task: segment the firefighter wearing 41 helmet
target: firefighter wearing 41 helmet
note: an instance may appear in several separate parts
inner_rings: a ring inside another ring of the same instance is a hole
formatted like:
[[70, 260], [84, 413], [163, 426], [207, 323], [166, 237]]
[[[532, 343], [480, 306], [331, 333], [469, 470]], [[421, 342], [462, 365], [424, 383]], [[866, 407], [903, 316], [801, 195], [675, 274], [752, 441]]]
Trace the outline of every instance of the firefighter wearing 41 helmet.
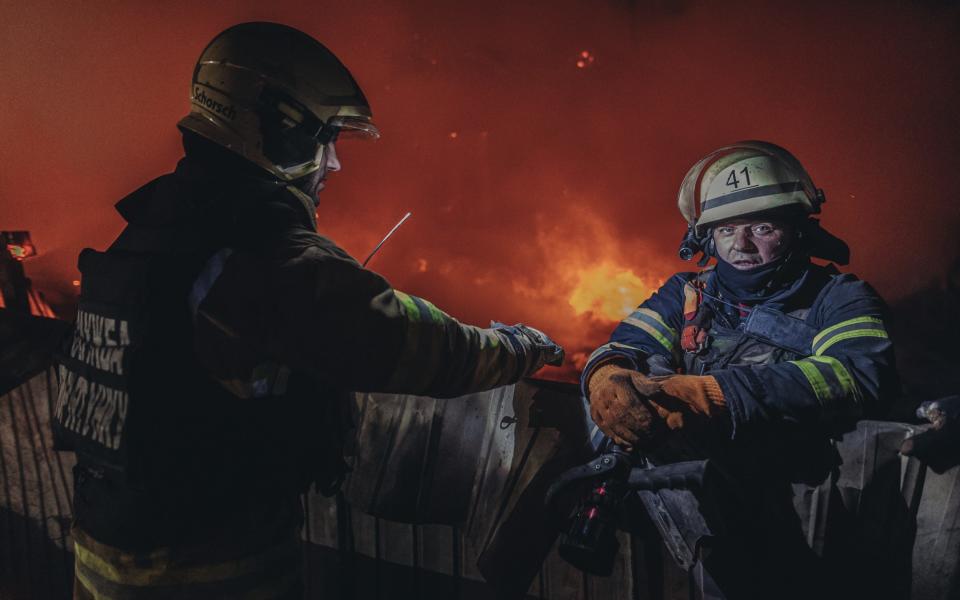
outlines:
[[522, 325], [481, 328], [462, 324], [424, 299], [400, 292], [316, 231], [315, 208], [327, 175], [340, 169], [335, 145], [349, 136], [375, 138], [379, 135], [365, 96], [348, 70], [328, 49], [303, 32], [274, 23], [244, 23], [221, 32], [204, 50], [193, 73], [190, 114], [179, 122], [186, 151], [175, 172], [153, 180], [116, 204], [128, 225], [106, 252], [84, 250], [78, 262], [83, 276], [77, 325], [62, 364], [55, 423], [58, 444], [76, 450], [75, 501], [76, 598], [301, 598], [299, 532], [301, 521], [299, 494], [312, 485], [331, 495], [347, 470], [342, 457], [348, 391], [381, 391], [451, 397], [508, 384], [562, 359], [563, 350], [540, 331]]
[[892, 346], [885, 325], [885, 305], [873, 289], [855, 276], [811, 262], [811, 256], [846, 265], [849, 251], [843, 242], [826, 232], [811, 215], [818, 213], [825, 197], [795, 157], [782, 148], [766, 142], [746, 141], [719, 149], [693, 165], [682, 184], [677, 203], [689, 226], [679, 252], [687, 260], [702, 251], [701, 267], [716, 258], [716, 266], [675, 275], [615, 328], [608, 342], [593, 351], [582, 374], [582, 391], [588, 402], [595, 443], [637, 447], [656, 462], [672, 462], [699, 456], [713, 458], [747, 491], [750, 501], [741, 506], [751, 524], [740, 534], [749, 541], [748, 561], [736, 566], [726, 564], [722, 579], [748, 597], [763, 597], [774, 589], [811, 590], [818, 578], [803, 565], [813, 564], [798, 532], [789, 528], [796, 520], [789, 506], [789, 482], [800, 480], [816, 481], [830, 465], [822, 459], [829, 437], [852, 428], [856, 420], [881, 415], [898, 389]]

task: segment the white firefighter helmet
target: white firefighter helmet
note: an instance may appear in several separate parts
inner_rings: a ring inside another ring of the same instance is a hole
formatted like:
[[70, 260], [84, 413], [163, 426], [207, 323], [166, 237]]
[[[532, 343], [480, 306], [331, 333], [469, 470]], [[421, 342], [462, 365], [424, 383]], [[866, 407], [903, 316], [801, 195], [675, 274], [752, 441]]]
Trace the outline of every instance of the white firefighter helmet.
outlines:
[[718, 149], [697, 162], [688, 172], [678, 193], [678, 208], [697, 236], [703, 236], [710, 226], [722, 221], [773, 210], [794, 208], [801, 214], [815, 214], [820, 212], [820, 206], [825, 200], [822, 190], [817, 189], [807, 172], [793, 155], [779, 146], [764, 141], [743, 141]]
[[282, 181], [292, 181], [319, 169], [324, 159], [325, 145], [340, 135], [352, 133], [374, 138], [379, 137], [379, 130], [372, 124], [370, 107], [362, 91], [346, 67], [322, 44], [299, 30], [277, 23], [251, 22], [234, 26], [217, 35], [203, 51], [194, 70], [191, 88], [191, 111], [177, 125], [236, 153], [266, 170]]

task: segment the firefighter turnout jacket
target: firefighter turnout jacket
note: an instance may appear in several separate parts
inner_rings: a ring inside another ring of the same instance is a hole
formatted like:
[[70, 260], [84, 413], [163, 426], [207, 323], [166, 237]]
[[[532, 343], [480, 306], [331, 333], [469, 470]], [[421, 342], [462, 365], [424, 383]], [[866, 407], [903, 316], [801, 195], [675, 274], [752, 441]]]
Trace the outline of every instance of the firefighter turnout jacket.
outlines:
[[[608, 342], [595, 350], [589, 358], [581, 381], [586, 382], [598, 366], [615, 358], [643, 371], [652, 370], [654, 374], [684, 373], [714, 376], [729, 407], [732, 438], [752, 436], [770, 426], [787, 423], [809, 433], [832, 435], [849, 429], [856, 420], [881, 415], [899, 388], [892, 347], [885, 325], [885, 304], [868, 284], [849, 274], [840, 274], [834, 267], [807, 263], [801, 267], [799, 276], [780, 291], [755, 306], [731, 307], [720, 298], [715, 270], [675, 275], [615, 328]], [[703, 324], [707, 332], [706, 344], [698, 348], [683, 348], [684, 329], [694, 322]]]
[[[708, 416], [685, 413], [682, 427], [654, 436], [642, 453], [655, 465], [707, 458], [724, 473], [724, 484], [700, 496], [675, 496], [684, 508], [671, 514], [684, 539], [697, 539], [707, 522], [712, 535], [703, 581], [719, 582], [725, 597], [764, 598], [856, 597], [870, 566], [853, 555], [824, 562], [807, 546], [793, 502], [794, 483], [821, 484], [840, 460], [829, 440], [853, 428], [856, 420], [881, 416], [898, 390], [892, 345], [885, 326], [885, 305], [869, 285], [830, 266], [816, 266], [803, 256], [789, 265], [791, 275], [773, 293], [750, 305], [730, 302], [715, 270], [676, 274], [616, 327], [608, 342], [592, 353], [584, 372], [584, 384], [598, 367], [611, 361], [656, 375], [679, 373], [713, 376], [722, 391], [727, 410], [715, 410]], [[590, 420], [594, 448], [610, 443]]]
[[312, 484], [332, 494], [346, 470], [341, 456], [348, 391], [385, 391], [451, 397], [515, 382], [541, 365], [537, 351], [508, 332], [463, 325], [423, 299], [395, 290], [384, 278], [364, 268], [316, 230], [314, 205], [304, 194], [265, 178], [239, 162], [208, 161], [188, 155], [172, 174], [155, 179], [116, 205], [128, 225], [106, 252], [86, 250], [81, 254], [82, 289], [75, 330], [62, 359], [55, 425], [59, 446], [76, 451], [75, 489], [76, 597], [276, 598], [300, 596], [299, 495]]

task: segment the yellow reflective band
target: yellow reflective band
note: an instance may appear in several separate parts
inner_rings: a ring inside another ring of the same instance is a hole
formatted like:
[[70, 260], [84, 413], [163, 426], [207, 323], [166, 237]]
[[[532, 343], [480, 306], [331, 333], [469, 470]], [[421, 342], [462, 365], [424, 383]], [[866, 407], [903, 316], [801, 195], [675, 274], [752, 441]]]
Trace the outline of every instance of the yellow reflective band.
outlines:
[[808, 360], [814, 361], [830, 365], [842, 388], [846, 394], [852, 396], [858, 403], [861, 397], [856, 383], [844, 365], [836, 358], [824, 356], [816, 356], [814, 357], [808, 357]]
[[[132, 555], [120, 556], [117, 566], [106, 561], [75, 541], [75, 553], [76, 561], [106, 580], [122, 585], [147, 586], [172, 585], [190, 583], [214, 583], [232, 579], [251, 573], [265, 570], [265, 566], [283, 554], [291, 554], [291, 560], [294, 560], [293, 546], [284, 544], [249, 558], [195, 567], [171, 567], [168, 556], [158, 556], [149, 562], [155, 566], [139, 566]], [[92, 587], [89, 581], [84, 581], [84, 586]]]
[[485, 331], [481, 330], [481, 348], [496, 348], [500, 346], [500, 338], [498, 334], [491, 332], [489, 333]]
[[655, 321], [663, 327], [665, 331], [671, 336], [675, 336], [676, 334], [675, 330], [666, 324], [659, 313], [650, 309], [641, 308], [636, 311], [645, 315], [649, 317]]
[[611, 350], [624, 350], [635, 353], [641, 351], [638, 349], [625, 344], [614, 342], [609, 343], [598, 347], [588, 358], [587, 363], [591, 362], [596, 358], [605, 353]]
[[[270, 581], [259, 587], [244, 592], [239, 596], [234, 596], [240, 600], [262, 600], [275, 597], [289, 591], [301, 578], [299, 573], [293, 571], [274, 581]], [[96, 600], [114, 600], [116, 596], [104, 593], [96, 587], [94, 583], [78, 568], [75, 572], [76, 581], [83, 586], [84, 592]], [[177, 582], [182, 584], [186, 582]]]
[[801, 370], [808, 381], [816, 397], [821, 403], [830, 398], [830, 392], [828, 384], [816, 366], [807, 362], [801, 361], [789, 361], [790, 364], [794, 364]]
[[815, 353], [819, 357], [830, 347], [838, 342], [853, 338], [862, 337], [888, 338], [887, 331], [880, 329], [861, 329], [841, 333], [831, 338], [820, 346]]
[[420, 298], [421, 302], [427, 307], [432, 319], [437, 323], [440, 324], [444, 323], [448, 318], [446, 314], [430, 302], [424, 299]]
[[412, 321], [420, 321], [420, 314], [419, 309], [413, 299], [405, 293], [398, 290], [394, 290], [395, 295], [403, 307], [405, 311], [407, 318]]
[[671, 340], [668, 339], [653, 326], [641, 320], [632, 317], [628, 317], [622, 321], [622, 322], [642, 330], [658, 341], [668, 352], [672, 352], [673, 348], [673, 344]]
[[75, 568], [75, 575], [76, 579], [83, 587], [85, 592], [89, 594], [94, 600], [106, 600], [109, 598], [97, 590], [93, 584], [81, 570]]
[[820, 340], [830, 333], [844, 327], [862, 323], [868, 323], [880, 325], [881, 329], [883, 328], [883, 322], [880, 318], [868, 316], [859, 317], [838, 323], [827, 328], [819, 332], [813, 339], [812, 346], [816, 347]]

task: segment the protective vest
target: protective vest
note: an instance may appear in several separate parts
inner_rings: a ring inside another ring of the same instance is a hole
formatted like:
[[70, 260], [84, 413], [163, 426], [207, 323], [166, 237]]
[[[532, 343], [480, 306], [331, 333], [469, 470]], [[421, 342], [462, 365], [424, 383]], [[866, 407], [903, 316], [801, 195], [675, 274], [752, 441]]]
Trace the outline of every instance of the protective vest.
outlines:
[[[803, 322], [810, 308], [797, 309], [786, 313], [774, 309], [756, 306], [737, 328], [725, 326], [713, 318], [708, 329], [707, 345], [699, 352], [684, 352], [685, 372], [698, 375], [733, 366], [763, 365], [798, 359], [809, 354], [812, 341], [818, 331]], [[710, 310], [706, 305], [702, 305], [700, 311]]]
[[[733, 367], [758, 366], [796, 360], [812, 354], [812, 347], [818, 330], [808, 325], [805, 319], [812, 307], [804, 307], [785, 312], [761, 304], [743, 309], [748, 313], [733, 327], [721, 316], [715, 302], [700, 302], [694, 286], [689, 286], [685, 303], [688, 310], [692, 308], [696, 312], [690, 321], [703, 327], [708, 331], [706, 343], [697, 350], [683, 352], [684, 371], [689, 374], [700, 375]], [[819, 482], [836, 463], [836, 453], [827, 439], [810, 436], [790, 427], [773, 426], [758, 447], [770, 449], [777, 457], [777, 466], [791, 481]], [[734, 454], [755, 455], [752, 459], [741, 457], [732, 459], [737, 463], [756, 462], [755, 447], [747, 445], [730, 449]], [[703, 285], [712, 272], [706, 272], [696, 279]]]

